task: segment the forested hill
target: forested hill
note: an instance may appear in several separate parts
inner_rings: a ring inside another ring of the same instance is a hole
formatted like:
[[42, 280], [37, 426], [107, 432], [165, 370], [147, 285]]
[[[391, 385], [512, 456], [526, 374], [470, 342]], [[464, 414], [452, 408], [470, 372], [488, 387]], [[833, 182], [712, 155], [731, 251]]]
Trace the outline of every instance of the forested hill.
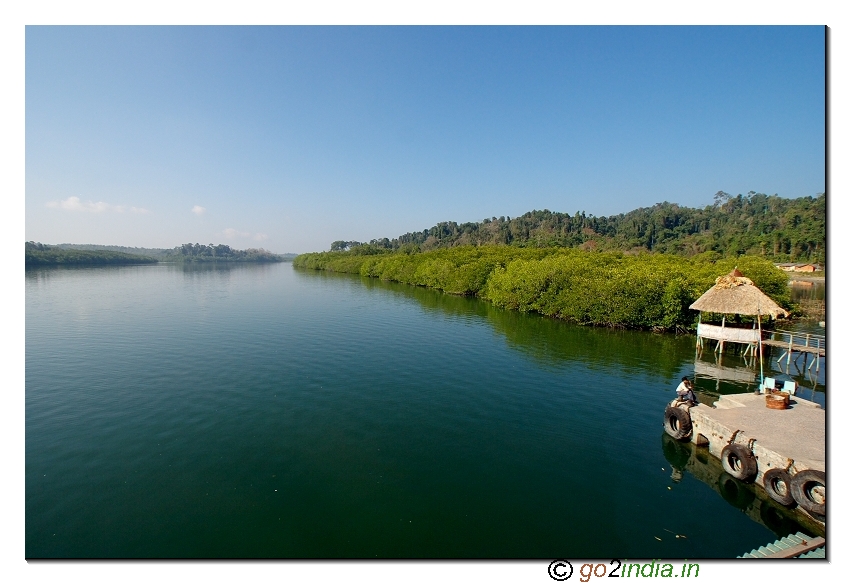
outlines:
[[690, 208], [667, 202], [608, 217], [597, 217], [580, 212], [573, 215], [545, 210], [528, 212], [519, 217], [495, 217], [476, 223], [443, 222], [420, 232], [407, 233], [394, 239], [375, 239], [366, 244], [354, 241], [334, 241], [330, 250], [343, 250], [364, 247], [358, 251], [367, 253], [381, 249], [425, 250], [466, 245], [506, 244], [523, 247], [555, 247], [631, 251], [650, 251], [690, 256], [713, 251], [723, 256], [758, 255], [775, 262], [790, 261], [809, 261], [823, 264], [825, 260], [825, 236], [826, 210], [824, 194], [792, 199], [752, 192], [735, 196], [719, 191], [714, 197], [715, 204], [701, 208]]

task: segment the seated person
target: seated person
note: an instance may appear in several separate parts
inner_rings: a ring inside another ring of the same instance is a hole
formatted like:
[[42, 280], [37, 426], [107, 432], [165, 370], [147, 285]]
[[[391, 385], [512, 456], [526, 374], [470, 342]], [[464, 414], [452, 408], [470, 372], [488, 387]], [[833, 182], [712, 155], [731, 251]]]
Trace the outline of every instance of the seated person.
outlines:
[[697, 399], [693, 389], [693, 385], [687, 376], [682, 377], [682, 381], [677, 387], [676, 391], [679, 401], [687, 401], [693, 404], [697, 404]]

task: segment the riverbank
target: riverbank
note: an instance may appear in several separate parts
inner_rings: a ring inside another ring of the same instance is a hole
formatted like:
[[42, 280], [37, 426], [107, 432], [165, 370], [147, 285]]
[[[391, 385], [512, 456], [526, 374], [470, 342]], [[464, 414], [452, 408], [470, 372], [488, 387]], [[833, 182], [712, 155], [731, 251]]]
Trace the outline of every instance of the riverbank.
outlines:
[[789, 272], [788, 275], [790, 283], [797, 282], [804, 282], [825, 283], [825, 275], [823, 272], [815, 273], [803, 273]]
[[791, 306], [787, 275], [765, 259], [749, 256], [717, 260], [707, 256], [691, 258], [649, 253], [630, 255], [619, 252], [597, 252], [558, 248], [521, 248], [506, 246], [465, 246], [419, 253], [387, 252], [362, 253], [358, 250], [302, 254], [293, 262], [296, 267], [358, 274], [362, 276], [437, 289], [452, 294], [476, 296], [502, 308], [536, 313], [579, 324], [653, 330], [681, 331], [690, 330], [696, 325], [697, 314], [688, 307], [715, 283], [715, 279], [736, 267], [777, 303], [787, 308]]
[[81, 266], [150, 264], [157, 263], [157, 259], [133, 254], [111, 251], [67, 250], [40, 244], [27, 242], [25, 253], [25, 263], [26, 267], [38, 266], [81, 265]]

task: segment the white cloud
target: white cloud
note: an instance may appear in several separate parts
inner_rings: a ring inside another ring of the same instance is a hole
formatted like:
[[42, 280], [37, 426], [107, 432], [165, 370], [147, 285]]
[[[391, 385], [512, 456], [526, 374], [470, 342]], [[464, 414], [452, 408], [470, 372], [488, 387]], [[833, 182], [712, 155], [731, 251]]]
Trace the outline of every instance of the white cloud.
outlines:
[[239, 231], [233, 228], [226, 228], [223, 232], [226, 237], [231, 239], [234, 238], [239, 238], [252, 239], [256, 241], [262, 241], [268, 238], [267, 234], [261, 233], [255, 233]]
[[227, 238], [234, 238], [238, 237], [241, 238], [245, 238], [250, 237], [250, 233], [238, 231], [233, 228], [226, 228], [223, 232]]
[[197, 205], [195, 205], [191, 210], [191, 212], [199, 216], [205, 214], [207, 209], [204, 207]]
[[[89, 201], [87, 202], [82, 202], [79, 197], [72, 196], [64, 200], [47, 202], [47, 206], [51, 208], [57, 208], [69, 211], [78, 211], [99, 213], [106, 212], [112, 212], [123, 213], [127, 208], [122, 205], [113, 205], [102, 201], [96, 202]], [[141, 214], [149, 214], [149, 210], [139, 207], [130, 207], [129, 210], [134, 213]]]

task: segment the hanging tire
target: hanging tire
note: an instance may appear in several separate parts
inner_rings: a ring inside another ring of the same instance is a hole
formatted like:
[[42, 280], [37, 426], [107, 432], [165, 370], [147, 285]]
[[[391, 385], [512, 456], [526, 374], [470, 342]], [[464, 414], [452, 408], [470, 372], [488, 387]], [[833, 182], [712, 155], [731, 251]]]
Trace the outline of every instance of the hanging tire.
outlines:
[[757, 473], [757, 462], [754, 455], [750, 449], [740, 444], [731, 443], [724, 447], [721, 453], [721, 462], [725, 471], [732, 476], [744, 482], [748, 482], [753, 480]]
[[767, 471], [763, 476], [764, 488], [769, 497], [783, 506], [790, 507], [794, 506], [796, 503], [791, 491], [791, 485], [792, 479], [788, 472], [779, 468], [774, 468]]
[[807, 469], [794, 474], [791, 479], [791, 486], [790, 490], [793, 497], [800, 507], [812, 514], [822, 516], [826, 516], [825, 505], [826, 501], [825, 492], [825, 473], [821, 471]]
[[667, 406], [665, 413], [664, 428], [666, 433], [677, 440], [683, 440], [689, 436], [692, 429], [692, 425], [689, 412], [679, 407]]

